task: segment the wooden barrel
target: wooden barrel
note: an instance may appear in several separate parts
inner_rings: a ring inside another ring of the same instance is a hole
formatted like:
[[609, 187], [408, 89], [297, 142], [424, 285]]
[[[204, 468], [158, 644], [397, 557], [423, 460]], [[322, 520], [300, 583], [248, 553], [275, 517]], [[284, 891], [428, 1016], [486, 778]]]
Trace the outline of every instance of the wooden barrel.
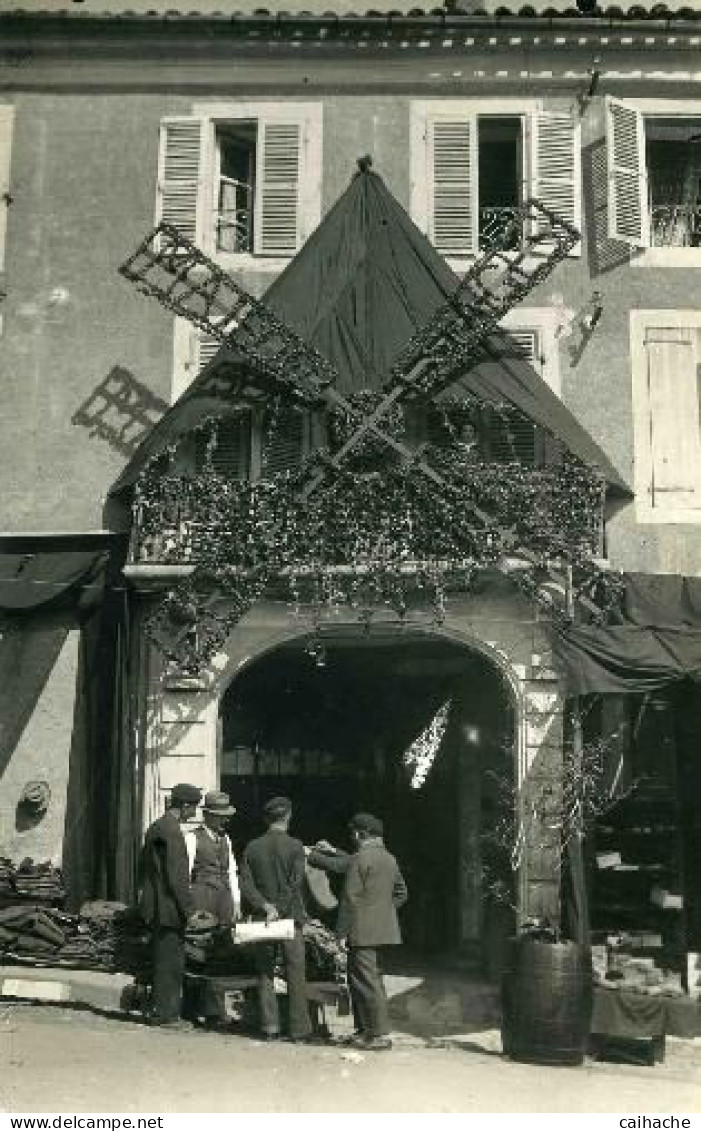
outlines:
[[584, 948], [573, 942], [550, 942], [524, 937], [510, 941], [507, 969], [502, 982], [502, 1040], [504, 1053], [515, 1061], [551, 1065], [579, 1065], [583, 1062], [587, 1046], [591, 1013], [592, 987], [590, 957]]

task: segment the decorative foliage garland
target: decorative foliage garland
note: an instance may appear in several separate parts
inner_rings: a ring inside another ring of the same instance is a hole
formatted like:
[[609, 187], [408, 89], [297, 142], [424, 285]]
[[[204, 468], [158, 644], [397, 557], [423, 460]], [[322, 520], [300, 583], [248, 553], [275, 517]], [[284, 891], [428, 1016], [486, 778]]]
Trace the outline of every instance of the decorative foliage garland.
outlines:
[[[415, 463], [397, 461], [380, 439], [367, 433], [340, 469], [327, 467], [325, 483], [305, 500], [299, 491], [313, 469], [328, 460], [327, 451], [316, 452], [298, 469], [270, 475], [253, 482], [224, 476], [214, 466], [218, 424], [209, 420], [198, 429], [207, 439], [202, 469], [190, 471], [179, 468], [177, 444], [149, 464], [136, 487], [135, 514], [140, 560], [195, 565], [195, 573], [168, 595], [151, 620], [152, 636], [183, 667], [196, 669], [210, 658], [245, 611], [273, 582], [297, 608], [348, 605], [366, 619], [383, 604], [403, 617], [414, 603], [432, 601], [436, 618], [441, 619], [447, 588], [469, 589], [479, 569], [492, 567], [520, 543], [536, 558], [514, 575], [529, 595], [538, 589], [548, 562], [562, 559], [572, 567], [574, 587], [593, 593], [603, 577], [591, 558], [601, 524], [603, 485], [601, 477], [567, 454], [558, 467], [534, 468], [515, 461], [497, 464], [480, 459], [464, 438], [483, 408], [473, 397], [432, 406], [443, 426], [441, 441], [420, 446]], [[339, 449], [356, 425], [339, 412], [328, 419], [329, 452]], [[263, 422], [263, 452], [268, 451], [281, 417], [279, 401], [272, 403]], [[430, 463], [451, 485], [447, 491], [437, 491], [417, 464], [420, 459]], [[405, 439], [405, 417], [396, 409], [382, 426], [397, 439]], [[367, 415], [380, 396], [367, 391], [356, 396], [356, 406]], [[493, 525], [483, 525], [474, 517], [471, 502], [494, 517]], [[515, 413], [500, 408], [507, 428]]]

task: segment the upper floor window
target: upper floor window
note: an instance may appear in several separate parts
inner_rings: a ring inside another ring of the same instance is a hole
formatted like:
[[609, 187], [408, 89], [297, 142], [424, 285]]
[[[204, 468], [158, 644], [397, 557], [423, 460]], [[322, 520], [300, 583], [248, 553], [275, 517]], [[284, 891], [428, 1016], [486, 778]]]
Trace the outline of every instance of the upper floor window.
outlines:
[[653, 110], [647, 99], [635, 104], [608, 98], [606, 108], [606, 130], [608, 181], [608, 236], [639, 248], [691, 250], [701, 248], [701, 113], [695, 117], [688, 102], [667, 104], [663, 101], [652, 104], [658, 108]]
[[[513, 219], [516, 207], [531, 195], [579, 228], [581, 220], [580, 125], [569, 109], [546, 111], [535, 101], [477, 99], [468, 101], [434, 100], [412, 103], [412, 217], [441, 253], [454, 260], [477, 255]], [[518, 242], [518, 231], [511, 231], [514, 247]]]
[[645, 521], [684, 523], [701, 521], [701, 312], [692, 310], [633, 310], [631, 314], [631, 351], [632, 355], [636, 498], [640, 520]]
[[197, 106], [190, 117], [164, 119], [161, 124], [156, 219], [170, 222], [206, 252], [225, 262], [232, 256], [234, 264], [249, 256], [278, 268], [294, 255], [319, 223], [321, 212], [321, 107], [318, 103], [210, 103]]

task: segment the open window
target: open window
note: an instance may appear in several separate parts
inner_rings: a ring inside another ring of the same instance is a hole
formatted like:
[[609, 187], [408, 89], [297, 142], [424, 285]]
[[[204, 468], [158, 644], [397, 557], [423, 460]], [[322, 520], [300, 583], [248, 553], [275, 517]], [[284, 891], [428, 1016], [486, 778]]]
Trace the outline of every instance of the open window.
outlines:
[[206, 252], [226, 261], [228, 257], [255, 256], [263, 262], [293, 257], [321, 219], [321, 107], [315, 103], [261, 103], [203, 104], [192, 117], [164, 119], [161, 124], [156, 221], [167, 220]]
[[[531, 195], [575, 226], [581, 227], [580, 125], [569, 111], [545, 111], [534, 106], [525, 109], [515, 105], [511, 114], [502, 102], [435, 100], [412, 104], [412, 216], [442, 254], [452, 258], [474, 257], [509, 226], [519, 205]], [[518, 229], [509, 232], [514, 248], [520, 242]]]
[[608, 97], [606, 108], [606, 137], [609, 186], [608, 201], [608, 237], [642, 248], [701, 248], [701, 116], [644, 112], [632, 104]]

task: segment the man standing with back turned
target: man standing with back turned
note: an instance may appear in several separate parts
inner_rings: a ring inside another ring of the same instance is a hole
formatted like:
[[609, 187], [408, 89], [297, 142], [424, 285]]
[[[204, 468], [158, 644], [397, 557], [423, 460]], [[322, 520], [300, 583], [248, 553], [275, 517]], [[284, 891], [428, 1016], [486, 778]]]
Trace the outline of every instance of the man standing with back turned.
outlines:
[[349, 825], [356, 850], [351, 856], [321, 849], [311, 849], [308, 863], [332, 872], [345, 873], [344, 887], [340, 902], [336, 932], [348, 944], [348, 982], [358, 1031], [351, 1042], [367, 1050], [378, 1051], [391, 1048], [387, 1002], [378, 950], [401, 942], [397, 911], [408, 899], [407, 888], [396, 860], [383, 845], [383, 821], [369, 813], [357, 813]]
[[[295, 923], [294, 939], [283, 942], [288, 994], [290, 1039], [294, 1041], [311, 1040], [311, 1024], [308, 1005], [305, 969], [305, 950], [302, 926], [307, 917], [302, 894], [305, 872], [305, 851], [302, 842], [289, 836], [288, 830], [292, 814], [292, 804], [286, 797], [275, 797], [264, 806], [264, 814], [268, 829], [264, 835], [250, 842], [245, 851], [241, 873], [241, 896], [253, 909], [265, 914], [268, 921], [278, 918], [292, 918]], [[280, 1034], [279, 1010], [274, 985], [275, 945], [258, 945], [259, 995], [263, 1035], [268, 1039], [276, 1039]]]

